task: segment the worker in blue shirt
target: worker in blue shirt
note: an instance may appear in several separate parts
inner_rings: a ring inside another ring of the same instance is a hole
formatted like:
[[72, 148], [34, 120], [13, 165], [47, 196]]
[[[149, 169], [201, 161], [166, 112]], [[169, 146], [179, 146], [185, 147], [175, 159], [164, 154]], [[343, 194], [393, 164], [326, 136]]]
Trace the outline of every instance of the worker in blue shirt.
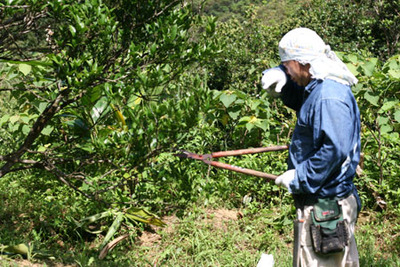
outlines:
[[353, 180], [360, 157], [360, 113], [350, 87], [358, 82], [346, 66], [315, 32], [306, 28], [298, 28], [288, 32], [279, 43], [279, 52], [282, 64], [278, 67], [265, 70], [261, 81], [262, 87], [275, 96], [280, 96], [284, 104], [296, 111], [297, 121], [289, 149], [288, 170], [275, 180], [276, 184], [286, 187], [293, 196], [296, 206], [297, 220], [295, 220], [293, 266], [359, 266], [359, 259], [354, 234], [354, 228], [361, 205]]

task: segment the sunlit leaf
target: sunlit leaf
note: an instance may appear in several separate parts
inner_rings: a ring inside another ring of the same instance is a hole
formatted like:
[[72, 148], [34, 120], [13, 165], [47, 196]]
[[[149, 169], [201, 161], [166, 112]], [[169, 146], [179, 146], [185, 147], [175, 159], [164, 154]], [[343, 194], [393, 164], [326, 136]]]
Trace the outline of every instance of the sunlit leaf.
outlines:
[[391, 109], [399, 103], [399, 101], [397, 100], [391, 100], [393, 101], [388, 101], [384, 102], [384, 103], [380, 109], [381, 112], [385, 112]]
[[73, 37], [74, 35], [75, 37], [76, 31], [76, 30], [74, 26], [70, 25], [69, 24], [69, 29]]
[[373, 95], [368, 92], [367, 91], [364, 95], [364, 98], [371, 104], [375, 106], [378, 106], [379, 96], [377, 96]]
[[259, 119], [255, 116], [251, 116], [249, 123], [255, 124], [258, 120]]
[[23, 125], [22, 128], [22, 133], [25, 135], [27, 135], [29, 132], [31, 128], [27, 125]]
[[108, 99], [105, 97], [103, 97], [99, 99], [93, 107], [90, 113], [93, 121], [95, 124], [97, 121], [106, 109], [107, 107], [108, 109]]
[[235, 101], [237, 97], [233, 94], [229, 94], [223, 93], [222, 95], [221, 93], [220, 99], [224, 106], [227, 108]]
[[80, 220], [80, 223], [91, 223], [106, 217], [113, 215], [113, 212], [110, 210], [103, 212], [93, 215], [86, 217]]
[[377, 120], [379, 125], [384, 125], [389, 123], [389, 118], [384, 116], [380, 116]]
[[13, 124], [19, 120], [20, 116], [18, 115], [13, 115], [15, 116], [11, 116], [9, 119], [9, 122]]
[[19, 64], [18, 67], [21, 72], [25, 75], [28, 75], [31, 71], [32, 70], [32, 66], [27, 64]]
[[393, 131], [393, 130], [392, 126], [391, 126], [387, 124], [383, 125], [382, 125], [380, 129], [381, 129], [381, 133], [388, 133], [392, 131]]
[[400, 79], [400, 69], [396, 69], [398, 70], [389, 70], [388, 73], [391, 77], [396, 79]]
[[29, 246], [25, 244], [17, 244], [19, 245], [9, 246], [8, 246], [2, 249], [2, 251], [17, 254], [22, 255], [26, 257], [30, 254], [31, 250]]
[[118, 230], [120, 227], [124, 216], [122, 212], [118, 213], [117, 214], [105, 237], [101, 245], [100, 244], [100, 249], [101, 249], [105, 246]]
[[46, 126], [42, 131], [41, 133], [44, 135], [48, 135], [47, 136], [51, 134], [54, 129], [54, 127], [50, 126]]
[[236, 120], [240, 114], [241, 110], [237, 110], [239, 111], [232, 111], [228, 112], [229, 116], [233, 119]]
[[361, 66], [365, 74], [365, 75], [370, 76], [374, 73], [375, 67], [377, 63], [378, 59], [376, 58], [372, 58], [362, 64]]
[[394, 113], [394, 117], [397, 122], [400, 122], [400, 110], [398, 110]]
[[8, 122], [8, 121], [10, 117], [10, 115], [6, 114], [7, 115], [3, 115], [0, 119], [0, 125], [1, 127], [4, 123]]
[[146, 209], [132, 207], [126, 211], [126, 216], [132, 220], [139, 221], [145, 223], [154, 225], [159, 226], [164, 226], [167, 224], [165, 223], [155, 215], [145, 210]]
[[246, 124], [246, 128], [249, 132], [250, 131], [256, 126], [252, 123], [248, 123]]
[[348, 68], [353, 75], [358, 76], [359, 74], [358, 70], [357, 69], [358, 67], [351, 63], [346, 63], [347, 68]]

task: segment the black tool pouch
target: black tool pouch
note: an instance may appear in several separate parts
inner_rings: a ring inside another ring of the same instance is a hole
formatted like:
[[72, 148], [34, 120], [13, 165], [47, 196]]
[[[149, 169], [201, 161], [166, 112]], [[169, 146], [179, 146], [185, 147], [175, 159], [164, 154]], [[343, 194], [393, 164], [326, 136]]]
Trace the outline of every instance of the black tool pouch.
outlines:
[[311, 213], [312, 220], [311, 229], [311, 237], [314, 251], [319, 254], [331, 254], [343, 252], [348, 243], [349, 236], [347, 228], [347, 221], [343, 220], [343, 216], [341, 206], [336, 199], [319, 199], [317, 204], [315, 204]]

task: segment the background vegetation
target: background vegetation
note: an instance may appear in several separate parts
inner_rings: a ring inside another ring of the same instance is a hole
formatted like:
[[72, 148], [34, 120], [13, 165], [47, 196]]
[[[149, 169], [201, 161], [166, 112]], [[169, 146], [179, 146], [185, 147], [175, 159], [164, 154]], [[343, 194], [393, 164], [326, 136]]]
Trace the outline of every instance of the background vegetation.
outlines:
[[[399, 107], [400, 69], [399, 41], [400, 5], [397, 1], [216, 1], [128, 1], [88, 0], [79, 2], [63, 1], [16, 1], [0, 2], [0, 93], [3, 101], [0, 107], [0, 239], [3, 264], [14, 264], [8, 261], [22, 255], [32, 261], [46, 261], [83, 266], [129, 265], [134, 266], [158, 265], [175, 266], [255, 266], [262, 252], [272, 253], [281, 266], [290, 266], [293, 210], [290, 195], [273, 184], [258, 178], [211, 168], [202, 163], [177, 158], [173, 154], [182, 149], [202, 154], [222, 150], [288, 144], [295, 124], [295, 114], [260, 89], [259, 79], [264, 69], [278, 65], [277, 42], [291, 28], [302, 26], [314, 29], [327, 41], [360, 80], [353, 89], [362, 115], [363, 170], [355, 179], [364, 205], [357, 232], [362, 266], [398, 266], [400, 247], [399, 225], [400, 219], [399, 142], [400, 111]], [[226, 163], [276, 174], [285, 172], [287, 151], [222, 159]], [[152, 232], [156, 238], [147, 243], [142, 239]]]

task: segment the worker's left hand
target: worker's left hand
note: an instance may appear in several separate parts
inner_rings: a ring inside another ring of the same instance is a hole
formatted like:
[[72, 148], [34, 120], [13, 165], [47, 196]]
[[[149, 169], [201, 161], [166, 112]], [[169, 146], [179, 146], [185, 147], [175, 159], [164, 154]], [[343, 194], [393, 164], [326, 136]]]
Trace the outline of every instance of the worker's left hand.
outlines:
[[279, 176], [275, 179], [275, 184], [277, 185], [281, 185], [285, 186], [288, 190], [290, 193], [290, 183], [294, 180], [295, 176], [295, 169], [293, 169], [286, 171], [286, 172]]
[[287, 78], [285, 72], [279, 67], [273, 67], [275, 68], [268, 69], [262, 72], [261, 84], [263, 89], [267, 90], [267, 91], [271, 96], [275, 97], [279, 97], [283, 88], [287, 82]]

